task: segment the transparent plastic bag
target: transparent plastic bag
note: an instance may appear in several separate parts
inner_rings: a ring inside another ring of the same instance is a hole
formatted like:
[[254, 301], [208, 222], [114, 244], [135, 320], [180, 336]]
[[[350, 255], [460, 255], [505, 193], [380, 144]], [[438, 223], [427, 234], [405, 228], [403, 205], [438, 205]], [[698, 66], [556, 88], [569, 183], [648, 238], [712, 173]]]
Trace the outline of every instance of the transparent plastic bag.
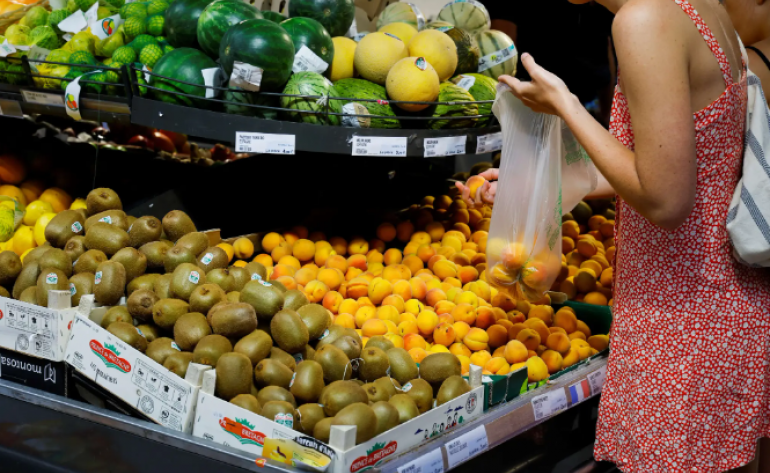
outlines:
[[598, 172], [590, 158], [567, 126], [559, 119], [562, 124], [561, 130], [562, 148], [561, 171], [562, 206], [564, 213], [568, 213], [582, 201], [585, 197], [596, 189], [598, 185]]

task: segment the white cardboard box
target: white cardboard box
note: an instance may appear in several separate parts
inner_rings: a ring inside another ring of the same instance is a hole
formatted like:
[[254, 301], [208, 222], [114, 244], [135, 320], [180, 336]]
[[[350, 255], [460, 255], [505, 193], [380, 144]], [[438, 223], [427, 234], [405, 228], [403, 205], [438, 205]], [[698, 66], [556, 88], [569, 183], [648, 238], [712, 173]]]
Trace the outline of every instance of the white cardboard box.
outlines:
[[152, 420], [168, 428], [189, 433], [192, 429], [194, 414], [199, 388], [172, 373], [151, 359], [114, 336], [86, 317], [77, 314], [74, 320], [71, 334], [65, 357], [65, 361], [76, 370], [127, 403]]

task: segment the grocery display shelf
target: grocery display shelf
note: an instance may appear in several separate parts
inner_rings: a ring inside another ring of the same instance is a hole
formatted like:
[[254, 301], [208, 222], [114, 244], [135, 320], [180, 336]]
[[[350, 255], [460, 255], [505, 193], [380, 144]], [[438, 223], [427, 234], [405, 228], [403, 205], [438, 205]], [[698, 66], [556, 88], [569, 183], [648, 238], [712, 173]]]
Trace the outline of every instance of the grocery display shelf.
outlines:
[[[30, 86], [11, 86], [0, 83], [0, 115], [11, 117], [22, 118], [22, 115], [46, 115], [69, 118], [64, 105], [64, 92], [40, 89]], [[104, 95], [88, 94], [84, 93], [81, 98], [81, 105], [80, 112], [83, 120], [127, 125], [131, 123], [131, 114], [128, 99]]]
[[[15, 459], [27, 467], [38, 466], [34, 471], [106, 471], [106, 465], [114, 472], [133, 471], [158, 472], [194, 470], [232, 472], [248, 471], [289, 472], [296, 471], [282, 464], [267, 462], [263, 466], [257, 463], [259, 459], [243, 452], [161, 427], [154, 424], [0, 379], [0, 458]], [[445, 472], [468, 462], [483, 461], [484, 453], [544, 422], [555, 415], [598, 394], [606, 367], [606, 358], [598, 358], [550, 381], [544, 386], [492, 408], [479, 418], [458, 426], [446, 435], [438, 436], [417, 448], [390, 459], [373, 470], [384, 473], [399, 473], [414, 465], [428, 467], [427, 462], [442, 460]], [[590, 380], [593, 388], [581, 390], [578, 399], [572, 399], [577, 391], [569, 387], [587, 385]], [[545, 395], [551, 398], [552, 412], [542, 406]], [[464, 458], [462, 452], [473, 451], [475, 447], [477, 453]]]

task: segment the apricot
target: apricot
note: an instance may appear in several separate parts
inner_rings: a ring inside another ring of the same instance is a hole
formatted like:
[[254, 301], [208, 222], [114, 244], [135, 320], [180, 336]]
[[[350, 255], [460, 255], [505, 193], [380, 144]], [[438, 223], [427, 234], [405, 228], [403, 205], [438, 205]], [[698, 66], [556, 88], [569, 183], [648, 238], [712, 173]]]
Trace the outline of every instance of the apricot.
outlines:
[[368, 286], [368, 296], [374, 305], [380, 305], [386, 297], [392, 294], [392, 284], [388, 280], [381, 278], [374, 278]]
[[[429, 291], [434, 289], [438, 289], [442, 291], [443, 292], [444, 291], [443, 286], [441, 280], [435, 277], [433, 277], [426, 282], [426, 287]], [[426, 300], [427, 298], [427, 293], [426, 295]]]
[[368, 242], [364, 239], [359, 237], [360, 238], [354, 238], [348, 243], [347, 252], [350, 255], [366, 255], [369, 250], [369, 246]]
[[495, 324], [488, 328], [486, 332], [488, 337], [488, 343], [491, 348], [497, 348], [505, 345], [508, 341], [508, 332], [507, 328], [501, 325]]
[[576, 250], [581, 256], [585, 258], [589, 258], [597, 253], [597, 248], [593, 239], [578, 239], [576, 246]]
[[464, 356], [468, 358], [473, 354], [468, 347], [461, 343], [453, 343], [449, 348], [449, 352], [457, 356]]
[[458, 209], [453, 213], [452, 218], [453, 223], [462, 223], [467, 225], [470, 221], [470, 215], [468, 209]]
[[347, 248], [348, 244], [346, 240], [340, 237], [332, 237], [329, 241], [334, 251], [339, 255], [343, 257], [347, 254]]
[[410, 269], [406, 265], [400, 264], [394, 264], [388, 266], [384, 268], [383, 273], [383, 278], [388, 280], [392, 282], [403, 279], [408, 281], [412, 276]]
[[469, 358], [471, 364], [478, 366], [483, 368], [492, 358], [491, 354], [486, 350], [481, 350], [471, 354]]
[[464, 284], [478, 280], [479, 272], [475, 267], [471, 266], [464, 266], [459, 269], [458, 273], [458, 277], [463, 284]]
[[438, 315], [447, 314], [451, 314], [452, 310], [457, 306], [454, 303], [447, 300], [442, 300], [437, 303], [434, 307], [435, 311]]
[[[415, 363], [421, 363], [422, 361], [428, 354], [422, 347], [416, 347], [409, 350], [408, 351]], [[406, 350], [407, 344], [406, 339], [404, 342], [404, 347]]]
[[343, 282], [343, 278], [339, 270], [326, 268], [318, 271], [316, 278], [328, 286], [330, 290], [337, 290]]
[[451, 260], [449, 259], [458, 251], [453, 248], [449, 246], [440, 246], [436, 251], [438, 255], [444, 256], [447, 260]]
[[541, 338], [538, 332], [530, 328], [526, 328], [519, 330], [516, 336], [516, 340], [520, 342], [529, 350], [536, 350], [540, 344]]
[[560, 354], [565, 355], [569, 350], [571, 346], [571, 342], [569, 338], [566, 334], [559, 332], [554, 332], [556, 333], [551, 333], [547, 339], [545, 344], [548, 349], [553, 350], [560, 353]]
[[523, 323], [525, 327], [537, 331], [541, 339], [541, 343], [545, 341], [550, 335], [550, 331], [548, 327], [542, 320], [535, 318], [530, 318]]
[[594, 335], [589, 337], [587, 341], [590, 346], [599, 352], [600, 352], [608, 348], [609, 344], [609, 339], [607, 335]]
[[471, 328], [470, 330], [463, 339], [463, 343], [470, 349], [474, 351], [486, 350], [488, 348], [489, 336], [485, 331], [479, 328]]
[[576, 327], [577, 331], [581, 332], [583, 333], [585, 337], [590, 337], [592, 334], [590, 329], [585, 322], [581, 321], [582, 320], [577, 320], [577, 324]]
[[438, 314], [439, 326], [443, 323], [447, 323], [451, 325], [454, 324], [455, 321], [451, 313], [441, 313], [443, 314]]
[[437, 288], [435, 289], [431, 289], [427, 291], [426, 298], [426, 303], [431, 306], [435, 307], [438, 302], [443, 300], [447, 300], [447, 296], [443, 290]]
[[601, 274], [603, 270], [602, 266], [598, 261], [592, 260], [588, 260], [584, 262], [580, 265], [580, 269], [591, 269], [594, 273], [595, 274]]
[[425, 268], [425, 269], [419, 271], [413, 276], [421, 278], [426, 284], [432, 280], [437, 279], [430, 269]]
[[551, 306], [538, 305], [532, 307], [528, 313], [527, 318], [537, 318], [543, 321], [546, 325], [550, 325], [552, 322], [554, 312]]
[[277, 264], [273, 269], [271, 273], [271, 279], [276, 279], [282, 276], [287, 276], [294, 277], [297, 271], [294, 267], [283, 264]]
[[383, 321], [378, 319], [373, 318], [365, 321], [361, 328], [363, 336], [370, 337], [380, 335], [384, 335], [389, 332], [387, 326]]
[[446, 261], [447, 259], [444, 255], [436, 254], [429, 259], [427, 263], [428, 269], [432, 272], [433, 272], [435, 264], [439, 262], [440, 261]]
[[537, 290], [543, 290], [547, 288], [546, 284], [548, 283], [549, 275], [548, 269], [544, 263], [532, 260], [526, 263], [524, 268], [521, 271], [521, 278], [524, 285]]
[[340, 293], [336, 291], [327, 292], [322, 301], [322, 305], [333, 314], [338, 314], [340, 307], [344, 301], [344, 299]]
[[357, 328], [362, 328], [365, 322], [371, 319], [374, 319], [376, 315], [376, 308], [369, 306], [362, 306], [355, 312], [354, 317], [355, 323]]
[[401, 335], [399, 334], [393, 333], [389, 333], [385, 335], [385, 338], [389, 340], [393, 344], [395, 348], [404, 348], [404, 341]]
[[336, 255], [336, 252], [330, 247], [328, 248], [325, 247], [321, 248], [317, 248], [314, 259], [315, 264], [320, 267], [324, 266], [326, 262], [331, 256]]
[[445, 232], [443, 225], [439, 222], [430, 222], [425, 227], [426, 234], [427, 232], [431, 238], [432, 242], [440, 242]]
[[463, 322], [469, 325], [474, 325], [476, 321], [476, 309], [469, 304], [461, 304], [456, 305], [452, 310], [451, 314], [455, 321]]
[[571, 347], [566, 354], [563, 354], [563, 358], [562, 369], [564, 369], [577, 363], [580, 361], [580, 356], [576, 347]]
[[571, 340], [575, 340], [577, 339], [585, 341], [587, 340], [587, 338], [583, 332], [577, 331], [569, 334], [568, 336]]
[[374, 249], [372, 249], [366, 254], [366, 258], [367, 264], [378, 263], [383, 263], [384, 259], [384, 256], [378, 250]]
[[411, 297], [420, 300], [424, 300], [427, 294], [427, 287], [425, 283], [421, 278], [417, 277], [413, 277], [409, 279], [409, 283], [411, 290]]
[[403, 259], [402, 264], [410, 271], [410, 275], [414, 274], [418, 271], [424, 268], [424, 264], [423, 260], [416, 255], [408, 255]]
[[548, 369], [549, 374], [554, 374], [562, 370], [563, 364], [563, 359], [562, 354], [556, 351], [552, 350], [547, 350], [542, 353], [541, 357], [543, 361], [546, 365]]
[[417, 315], [417, 325], [420, 333], [427, 336], [433, 334], [435, 329], [438, 324], [438, 317], [436, 313], [428, 310], [424, 310]]
[[484, 365], [483, 369], [488, 371], [494, 374], [499, 374], [499, 372], [503, 370], [507, 373], [510, 367], [505, 358], [503, 357], [493, 357]]
[[298, 270], [294, 274], [294, 278], [298, 284], [300, 284], [304, 286], [308, 284], [312, 280], [316, 279], [318, 271], [312, 268], [303, 268]]
[[478, 175], [474, 175], [469, 178], [465, 185], [469, 188], [469, 192], [472, 199], [474, 199], [477, 197], [477, 193], [482, 186], [487, 182], [485, 178]]
[[348, 263], [346, 259], [338, 254], [336, 254], [329, 257], [324, 264], [326, 268], [334, 269], [338, 269], [344, 273], [348, 271]]
[[456, 299], [457, 299], [459, 295], [463, 292], [462, 288], [455, 287], [451, 287], [446, 293], [447, 295], [447, 299], [450, 301], [457, 303]]
[[369, 291], [369, 282], [366, 278], [358, 277], [349, 281], [346, 287], [347, 295], [349, 298], [358, 299], [362, 297], [367, 296]]
[[404, 337], [404, 348], [408, 351], [414, 348], [418, 348], [427, 349], [427, 343], [421, 334], [407, 333]]
[[528, 370], [528, 378], [529, 382], [539, 382], [544, 380], [549, 377], [549, 371], [548, 367], [544, 361], [540, 357], [535, 356], [530, 358], [525, 362]]
[[433, 339], [435, 343], [448, 347], [454, 343], [455, 343], [455, 335], [454, 328], [449, 324], [439, 324], [436, 328], [433, 333]]
[[356, 329], [356, 323], [353, 315], [345, 313], [341, 313], [334, 318], [334, 324], [347, 328]]
[[390, 223], [383, 223], [377, 228], [376, 232], [377, 238], [385, 242], [389, 242], [396, 238], [396, 228]]
[[429, 245], [432, 241], [430, 234], [425, 231], [421, 231], [415, 233], [411, 236], [410, 241], [416, 243], [420, 246], [425, 245]]
[[371, 239], [368, 243], [370, 253], [373, 249], [374, 250], [382, 254], [386, 251], [386, 247], [385, 242], [379, 239], [374, 238], [376, 239]]
[[485, 307], [481, 307], [475, 308], [475, 326], [484, 330], [485, 330], [495, 322], [494, 314], [491, 307]]
[[404, 337], [409, 334], [418, 334], [419, 330], [417, 326], [416, 320], [403, 320], [397, 325], [398, 330], [398, 334], [402, 337]]
[[362, 271], [366, 271], [368, 266], [365, 254], [355, 254], [348, 257], [347, 263], [349, 268], [351, 267], [356, 268]]
[[405, 243], [410, 241], [411, 236], [414, 232], [414, 226], [411, 221], [403, 221], [397, 224], [396, 233], [398, 240]]
[[528, 357], [528, 349], [523, 343], [518, 340], [511, 340], [505, 345], [504, 350], [504, 356], [507, 362], [512, 365], [526, 361]]
[[554, 316], [553, 326], [560, 327], [564, 329], [567, 333], [571, 333], [577, 331], [577, 319], [573, 313], [567, 310], [560, 309]]
[[314, 258], [316, 250], [315, 243], [309, 240], [303, 239], [298, 239], [293, 246], [293, 256], [300, 261], [308, 261]]
[[518, 323], [522, 323], [526, 320], [526, 316], [522, 313], [515, 309], [510, 311], [507, 314], [507, 320], [514, 324]]
[[382, 264], [380, 263], [369, 263], [367, 273], [370, 274], [375, 277], [382, 277], [382, 276], [384, 269]]
[[355, 314], [359, 308], [359, 304], [356, 300], [348, 298], [343, 300], [338, 309], [338, 313], [344, 313]]
[[426, 308], [425, 304], [420, 301], [416, 299], [412, 299], [405, 302], [405, 312], [410, 313], [416, 316]]
[[402, 262], [403, 256], [400, 250], [393, 248], [386, 250], [383, 256], [385, 265], [391, 265], [398, 264]]

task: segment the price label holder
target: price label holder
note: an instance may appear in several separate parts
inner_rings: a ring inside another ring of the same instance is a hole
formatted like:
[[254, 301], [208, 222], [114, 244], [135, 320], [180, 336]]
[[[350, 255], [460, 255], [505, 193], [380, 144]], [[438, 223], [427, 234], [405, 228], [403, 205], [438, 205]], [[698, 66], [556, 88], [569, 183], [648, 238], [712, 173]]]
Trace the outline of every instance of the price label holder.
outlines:
[[296, 139], [295, 135], [285, 134], [273, 134], [250, 132], [236, 132], [235, 144], [237, 153], [249, 153], [270, 154], [295, 155], [295, 145]]
[[568, 402], [566, 394], [563, 388], [558, 388], [551, 392], [534, 397], [531, 402], [533, 408], [535, 421], [538, 421], [556, 414], [567, 409], [568, 407]]
[[588, 375], [587, 378], [590, 385], [592, 395], [596, 395], [602, 392], [602, 388], [605, 381], [606, 375], [606, 365], [601, 367], [596, 371]]
[[464, 462], [482, 453], [488, 449], [488, 441], [485, 426], [481, 425], [473, 430], [445, 444], [445, 449], [447, 453], [449, 470]]
[[430, 452], [397, 469], [397, 473], [444, 473], [444, 468], [443, 457], [440, 447]]
[[466, 148], [467, 136], [459, 136], [436, 138], [424, 138], [424, 157], [436, 157], [451, 156], [465, 154]]
[[352, 144], [352, 156], [382, 156], [403, 157], [407, 156], [407, 137], [385, 137], [363, 136], [354, 136]]
[[8, 117], [19, 118], [23, 118], [23, 114], [20, 103], [18, 101], [12, 100], [0, 99], [0, 115]]
[[499, 132], [483, 135], [478, 136], [477, 141], [476, 154], [481, 154], [493, 152], [501, 150], [502, 146], [502, 134], [503, 133]]
[[25, 102], [41, 105], [51, 106], [64, 107], [64, 101], [63, 96], [56, 94], [25, 90], [21, 90], [22, 95]]

